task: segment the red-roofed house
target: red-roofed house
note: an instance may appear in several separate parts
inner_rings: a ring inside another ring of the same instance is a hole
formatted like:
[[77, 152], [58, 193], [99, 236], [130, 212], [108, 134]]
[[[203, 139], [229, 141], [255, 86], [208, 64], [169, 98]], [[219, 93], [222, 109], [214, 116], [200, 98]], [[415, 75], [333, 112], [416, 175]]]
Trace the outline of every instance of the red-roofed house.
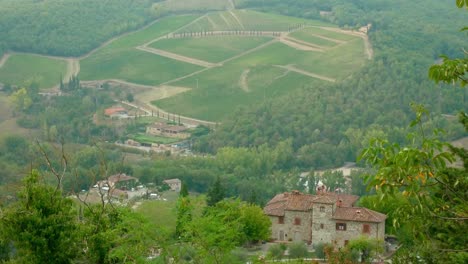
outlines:
[[272, 239], [279, 241], [303, 241], [314, 244], [322, 242], [325, 243], [332, 243], [337, 246], [341, 247], [347, 244], [349, 240], [355, 239], [363, 235], [382, 240], [384, 239], [385, 231], [385, 223], [386, 215], [361, 207], [354, 207], [355, 202], [360, 198], [354, 195], [332, 193], [319, 191], [317, 195], [303, 194], [298, 191], [294, 191], [290, 193], [284, 193], [276, 195], [264, 208], [264, 213], [269, 216], [272, 223]]
[[104, 114], [109, 117], [114, 118], [124, 118], [128, 117], [128, 112], [125, 108], [121, 107], [113, 107], [105, 109]]

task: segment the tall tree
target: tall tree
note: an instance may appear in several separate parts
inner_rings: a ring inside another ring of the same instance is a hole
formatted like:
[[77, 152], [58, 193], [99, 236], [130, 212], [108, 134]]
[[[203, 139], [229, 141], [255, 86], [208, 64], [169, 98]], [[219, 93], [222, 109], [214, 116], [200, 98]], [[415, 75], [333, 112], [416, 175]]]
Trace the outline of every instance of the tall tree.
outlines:
[[20, 263], [55, 263], [60, 264], [71, 263], [80, 251], [77, 241], [78, 235], [78, 229], [76, 225], [77, 215], [73, 203], [70, 199], [63, 197], [61, 191], [40, 182], [38, 171], [32, 171], [30, 175], [25, 179], [25, 185], [19, 193], [17, 202], [6, 208], [0, 218], [0, 235], [3, 241], [11, 241], [17, 251], [16, 258]]
[[176, 208], [177, 210], [176, 228], [175, 233], [176, 238], [184, 238], [185, 234], [187, 230], [187, 226], [192, 220], [192, 207], [187, 188], [186, 184], [183, 181]]
[[225, 197], [225, 190], [221, 182], [221, 180], [219, 176], [217, 176], [216, 180], [213, 185], [209, 188], [207, 195], [207, 205], [209, 206], [213, 206], [220, 201], [222, 201]]

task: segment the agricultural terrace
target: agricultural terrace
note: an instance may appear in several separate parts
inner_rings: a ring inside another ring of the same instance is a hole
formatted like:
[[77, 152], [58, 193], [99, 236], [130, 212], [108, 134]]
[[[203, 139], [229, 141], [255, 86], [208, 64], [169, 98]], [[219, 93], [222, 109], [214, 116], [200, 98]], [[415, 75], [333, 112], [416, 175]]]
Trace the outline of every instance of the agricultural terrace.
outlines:
[[95, 80], [118, 79], [138, 84], [155, 85], [190, 73], [202, 69], [198, 66], [147, 53], [136, 49], [137, 46], [169, 33], [193, 21], [198, 16], [176, 16], [162, 19], [148, 27], [140, 31], [129, 34], [119, 38], [88, 56], [81, 61], [81, 69], [79, 77], [83, 80]]
[[[237, 10], [210, 14], [199, 19], [193, 24], [148, 44], [152, 51], [157, 50], [189, 58], [218, 63], [213, 65], [207, 65], [204, 70], [164, 83], [174, 87], [185, 87], [191, 90], [154, 101], [148, 100], [153, 97], [139, 98], [169, 112], [211, 121], [220, 121], [239, 106], [253, 104], [271, 97], [281, 96], [296, 88], [322, 86], [342, 80], [361, 67], [367, 59], [365, 49], [365, 35], [355, 32], [344, 31], [323, 23], [249, 11], [241, 11]], [[249, 39], [264, 38], [255, 48]], [[249, 30], [254, 24], [246, 21], [257, 21], [260, 30]], [[236, 56], [232, 47], [250, 47], [243, 50], [239, 48]], [[241, 23], [245, 29], [238, 29]], [[198, 28], [199, 32], [191, 31]], [[226, 50], [232, 50], [231, 55]], [[227, 58], [228, 54], [234, 57]], [[235, 45], [229, 45], [235, 41]]]
[[38, 84], [40, 89], [49, 88], [59, 83], [61, 77], [65, 76], [67, 72], [67, 62], [64, 60], [56, 58], [29, 54], [11, 54], [4, 58], [2, 63], [0, 63], [0, 82], [6, 84], [16, 85], [18, 86], [27, 85], [34, 82]]
[[[210, 121], [220, 121], [240, 106], [255, 104], [272, 97], [280, 96], [300, 87], [317, 87], [340, 81], [359, 69], [371, 55], [366, 35], [355, 32], [344, 31], [328, 23], [246, 10], [236, 10], [229, 6], [228, 11], [214, 12], [203, 15], [191, 15], [173, 16], [160, 19], [136, 32], [129, 33], [109, 41], [87, 55], [76, 59], [60, 60], [30, 55], [13, 55], [0, 70], [0, 82], [19, 83], [31, 80], [40, 82], [41, 87], [50, 87], [57, 84], [60, 77], [79, 72], [79, 78], [83, 81], [105, 81], [120, 82], [121, 85], [137, 87], [141, 93], [136, 95], [137, 102], [149, 104], [149, 109], [165, 111], [177, 115]], [[232, 3], [215, 1], [219, 4]]]
[[272, 39], [271, 37], [259, 37], [229, 36], [224, 36], [216, 35], [214, 36], [187, 38], [180, 38], [162, 39], [151, 44], [150, 47], [167, 51], [190, 57], [215, 63], [228, 59], [243, 52], [256, 47]]

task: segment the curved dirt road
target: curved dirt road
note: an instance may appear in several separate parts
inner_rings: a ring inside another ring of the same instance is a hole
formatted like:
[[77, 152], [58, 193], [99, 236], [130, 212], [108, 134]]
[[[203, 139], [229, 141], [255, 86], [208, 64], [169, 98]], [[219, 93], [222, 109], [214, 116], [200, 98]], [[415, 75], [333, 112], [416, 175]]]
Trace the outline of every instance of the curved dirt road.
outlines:
[[6, 62], [10, 56], [10, 53], [4, 53], [3, 57], [0, 59], [0, 67], [1, 69]]

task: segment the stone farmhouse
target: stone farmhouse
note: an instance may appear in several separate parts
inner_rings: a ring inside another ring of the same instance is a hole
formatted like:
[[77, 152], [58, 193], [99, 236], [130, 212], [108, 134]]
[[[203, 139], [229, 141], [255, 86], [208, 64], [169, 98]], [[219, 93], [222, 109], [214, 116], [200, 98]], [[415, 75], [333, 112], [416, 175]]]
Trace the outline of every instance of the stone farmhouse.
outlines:
[[386, 215], [361, 207], [354, 207], [355, 202], [360, 198], [358, 196], [345, 194], [341, 194], [330, 192], [325, 192], [326, 188], [322, 188], [317, 191], [317, 195], [304, 194], [297, 191], [287, 192], [277, 195], [271, 200], [268, 203], [264, 209], [264, 213], [269, 217], [272, 223], [272, 239], [279, 242], [284, 241], [303, 241], [309, 244], [326, 243], [331, 243], [337, 247], [344, 247], [350, 240], [355, 239], [363, 235], [383, 241], [385, 233], [385, 223]]
[[179, 192], [181, 189], [182, 184], [181, 180], [176, 178], [177, 179], [168, 179], [163, 181], [163, 183], [167, 184], [173, 192], [174, 191]]
[[94, 187], [108, 193], [111, 197], [116, 198], [123, 198], [125, 199], [129, 197], [127, 191], [135, 188], [138, 184], [138, 179], [134, 177], [127, 175], [123, 173], [121, 174], [116, 174], [109, 177], [105, 180], [98, 181]]
[[147, 134], [163, 136], [184, 139], [190, 137], [190, 134], [186, 132], [188, 128], [184, 126], [176, 125], [171, 125], [160, 123], [156, 123], [152, 125], [147, 127], [146, 132]]

